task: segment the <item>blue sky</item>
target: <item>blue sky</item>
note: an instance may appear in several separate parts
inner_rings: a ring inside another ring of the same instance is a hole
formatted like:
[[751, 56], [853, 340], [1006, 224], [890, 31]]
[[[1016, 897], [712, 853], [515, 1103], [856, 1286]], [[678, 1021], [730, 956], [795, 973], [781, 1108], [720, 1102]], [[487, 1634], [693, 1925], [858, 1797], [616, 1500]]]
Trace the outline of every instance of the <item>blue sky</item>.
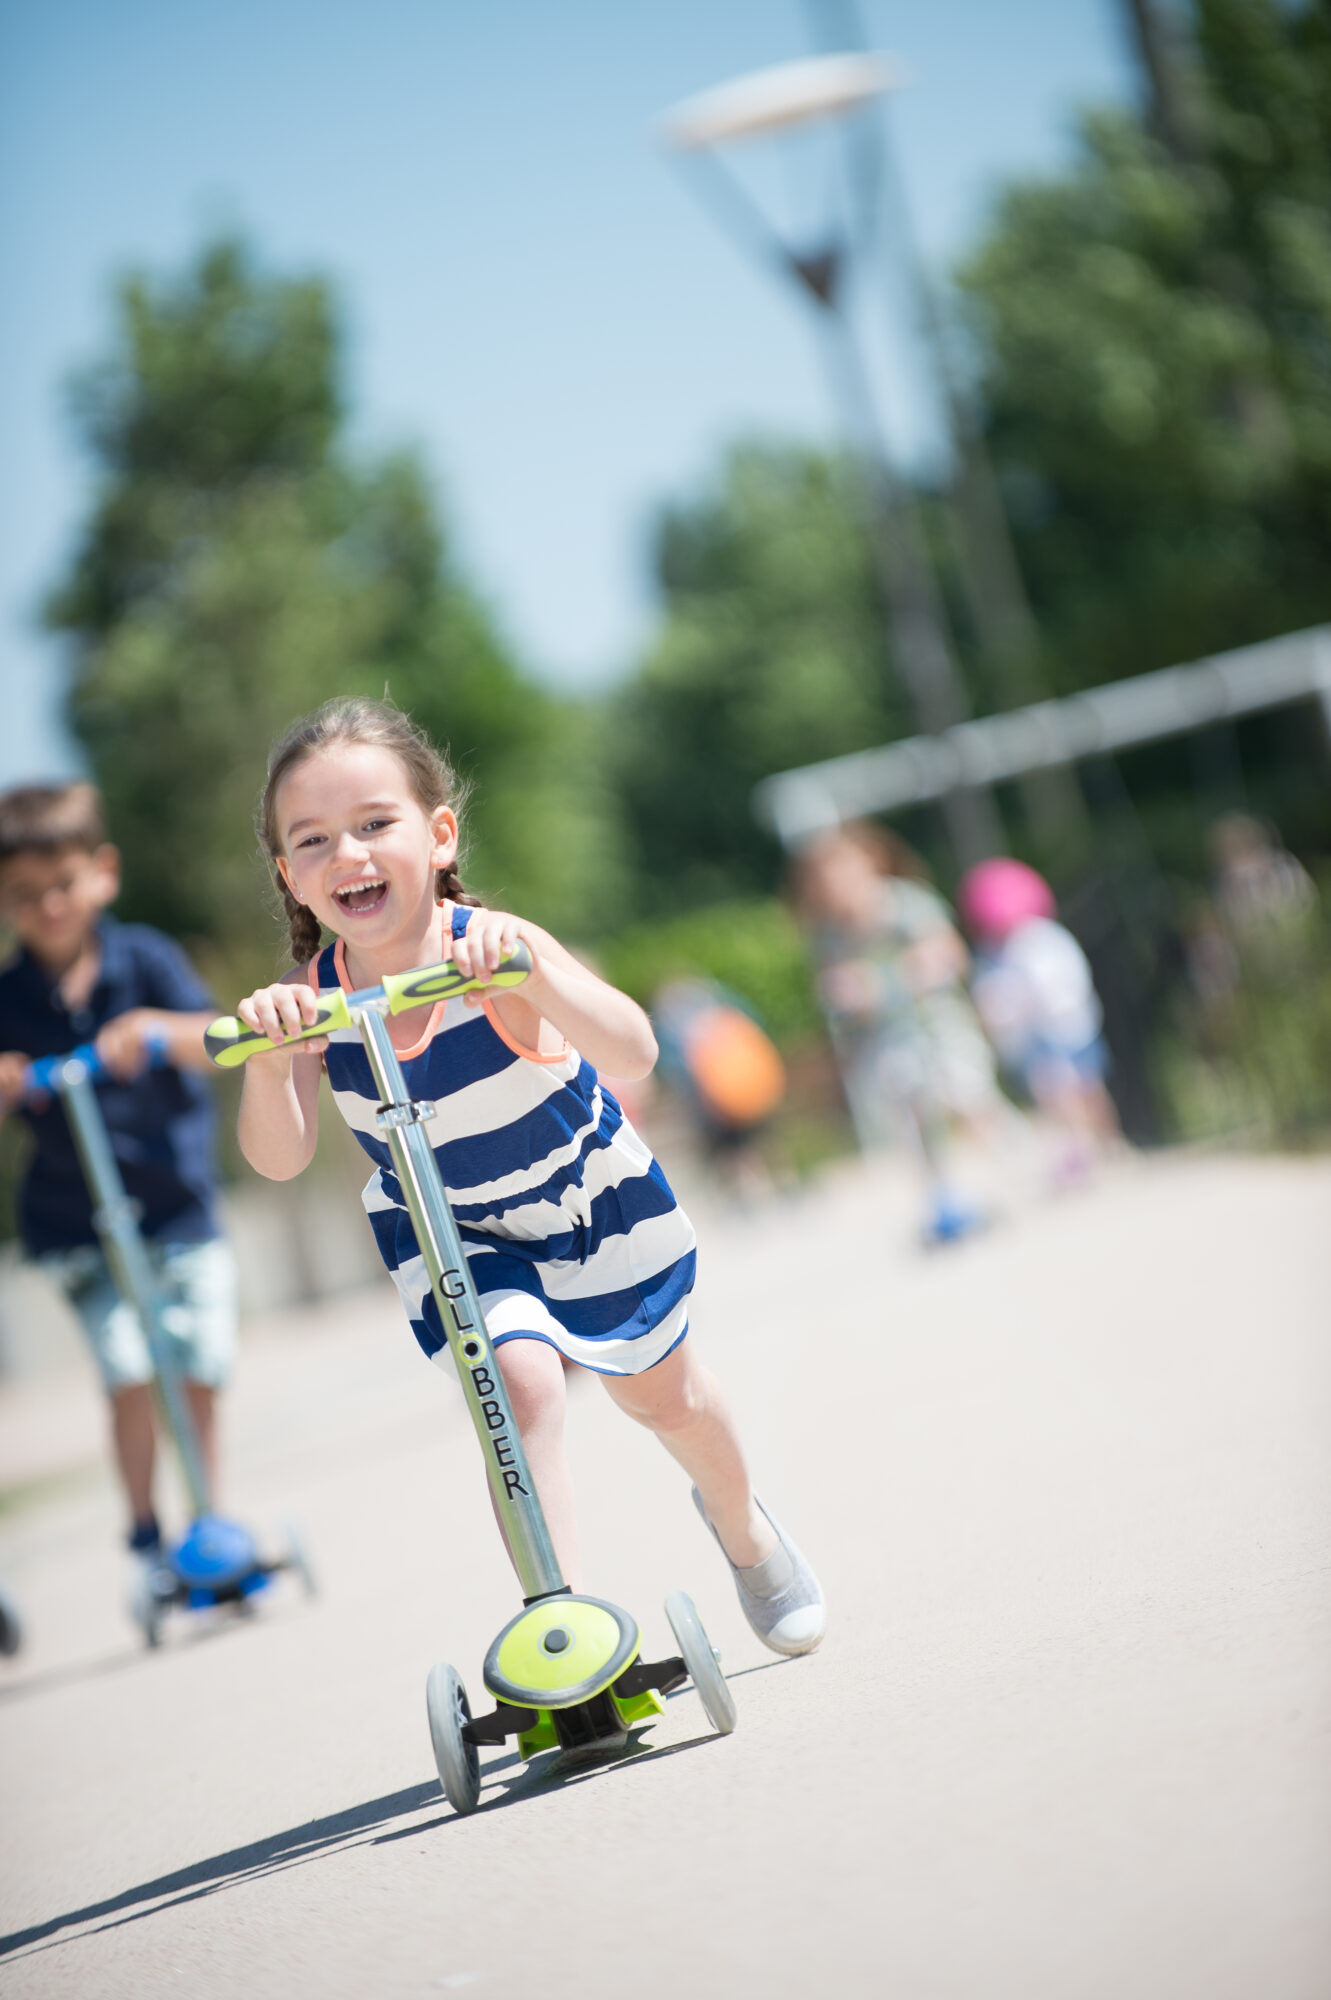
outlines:
[[[733, 436], [760, 431], [829, 439], [836, 431], [805, 313], [727, 242], [654, 140], [654, 120], [675, 100], [735, 74], [811, 51], [810, 10], [793, 0], [417, 0], [116, 0], [14, 0], [0, 12], [0, 257], [6, 300], [0, 337], [0, 677], [9, 722], [0, 749], [0, 783], [71, 766], [55, 717], [59, 655], [34, 629], [34, 610], [74, 538], [91, 483], [62, 415], [61, 380], [107, 341], [110, 279], [127, 264], [174, 265], [218, 222], [242, 225], [271, 265], [328, 272], [346, 301], [356, 438], [368, 448], [414, 440], [434, 472], [464, 561], [526, 665], [565, 684], [585, 685], [626, 670], [649, 637], [654, 609], [645, 551], [654, 506], [701, 484]], [[1127, 97], [1133, 87], [1115, 0], [933, 0], [927, 8], [865, 0], [869, 41], [902, 57], [914, 79], [890, 113], [918, 237], [929, 264], [944, 269], [973, 239], [1001, 183], [1066, 159], [1077, 106]], [[897, 450], [918, 453], [930, 435], [927, 387], [901, 338], [876, 357], [883, 399]]]

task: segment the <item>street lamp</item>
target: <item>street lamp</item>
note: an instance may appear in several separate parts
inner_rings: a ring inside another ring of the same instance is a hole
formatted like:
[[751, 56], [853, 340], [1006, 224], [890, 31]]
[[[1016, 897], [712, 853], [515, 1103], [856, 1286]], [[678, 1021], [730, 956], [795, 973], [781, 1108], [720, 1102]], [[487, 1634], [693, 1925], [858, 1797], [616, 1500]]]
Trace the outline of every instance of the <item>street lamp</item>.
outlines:
[[[932, 736], [968, 719], [969, 707], [915, 505], [891, 467], [869, 376], [846, 308], [846, 294], [855, 259], [851, 229], [844, 220], [831, 219], [818, 239], [801, 245], [787, 240], [721, 158], [722, 149], [743, 141], [851, 117], [903, 82], [900, 68], [883, 55], [850, 52], [811, 57], [753, 72], [691, 98], [667, 113], [660, 128], [666, 146], [708, 171], [708, 202], [749, 250], [797, 284], [816, 309], [832, 388], [864, 470], [871, 546], [887, 611], [896, 659], [921, 729]], [[992, 793], [983, 782], [957, 785], [940, 802], [954, 856], [963, 868], [1006, 845]]]

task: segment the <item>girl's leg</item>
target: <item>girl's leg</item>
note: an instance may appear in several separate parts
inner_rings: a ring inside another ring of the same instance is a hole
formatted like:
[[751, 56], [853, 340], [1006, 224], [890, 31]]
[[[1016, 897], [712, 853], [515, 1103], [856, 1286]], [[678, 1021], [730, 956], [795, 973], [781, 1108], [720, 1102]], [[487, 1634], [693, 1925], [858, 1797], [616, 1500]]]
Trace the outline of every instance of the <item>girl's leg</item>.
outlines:
[[582, 1588], [571, 1474], [564, 1446], [565, 1378], [561, 1355], [548, 1341], [516, 1337], [505, 1340], [495, 1351], [564, 1580], [576, 1591]]
[[621, 1409], [653, 1432], [694, 1481], [726, 1554], [733, 1564], [746, 1568], [764, 1561], [777, 1548], [777, 1536], [757, 1505], [732, 1415], [716, 1377], [695, 1358], [688, 1337], [658, 1364], [640, 1375], [602, 1377], [608, 1393]]

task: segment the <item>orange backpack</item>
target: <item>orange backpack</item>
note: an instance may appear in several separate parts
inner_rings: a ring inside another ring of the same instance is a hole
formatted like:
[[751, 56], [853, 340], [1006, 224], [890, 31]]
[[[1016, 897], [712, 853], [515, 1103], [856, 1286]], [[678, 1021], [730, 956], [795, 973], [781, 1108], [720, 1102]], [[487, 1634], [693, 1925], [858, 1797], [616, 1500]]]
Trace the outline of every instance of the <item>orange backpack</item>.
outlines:
[[690, 1026], [685, 1051], [686, 1066], [706, 1113], [722, 1125], [739, 1130], [762, 1122], [784, 1098], [787, 1076], [780, 1056], [765, 1032], [746, 1014], [733, 1006], [717, 1005], [704, 1009]]

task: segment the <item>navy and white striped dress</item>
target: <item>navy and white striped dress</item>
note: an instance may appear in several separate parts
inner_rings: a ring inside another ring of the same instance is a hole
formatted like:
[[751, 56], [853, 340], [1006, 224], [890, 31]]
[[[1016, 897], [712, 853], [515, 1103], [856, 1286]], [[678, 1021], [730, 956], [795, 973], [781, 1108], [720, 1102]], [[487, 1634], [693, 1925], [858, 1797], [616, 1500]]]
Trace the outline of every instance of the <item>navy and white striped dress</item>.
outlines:
[[[591, 1065], [567, 1044], [559, 1054], [532, 1055], [511, 1039], [490, 1002], [474, 1009], [460, 999], [436, 1005], [417, 1044], [398, 1052], [411, 1097], [436, 1103], [436, 1117], [426, 1125], [494, 1344], [521, 1337], [544, 1339], [574, 1361], [604, 1374], [631, 1375], [652, 1367], [684, 1338], [695, 1267], [695, 1234], [657, 1163]], [[417, 1340], [428, 1358], [447, 1361], [446, 1339], [388, 1148], [374, 1123], [379, 1101], [358, 1032], [344, 1029], [332, 1034], [324, 1060], [336, 1104], [377, 1169], [362, 1193], [380, 1252], [399, 1290]], [[340, 940], [317, 957], [312, 985], [351, 990]], [[464, 930], [471, 910], [449, 904], [454, 936]]]

